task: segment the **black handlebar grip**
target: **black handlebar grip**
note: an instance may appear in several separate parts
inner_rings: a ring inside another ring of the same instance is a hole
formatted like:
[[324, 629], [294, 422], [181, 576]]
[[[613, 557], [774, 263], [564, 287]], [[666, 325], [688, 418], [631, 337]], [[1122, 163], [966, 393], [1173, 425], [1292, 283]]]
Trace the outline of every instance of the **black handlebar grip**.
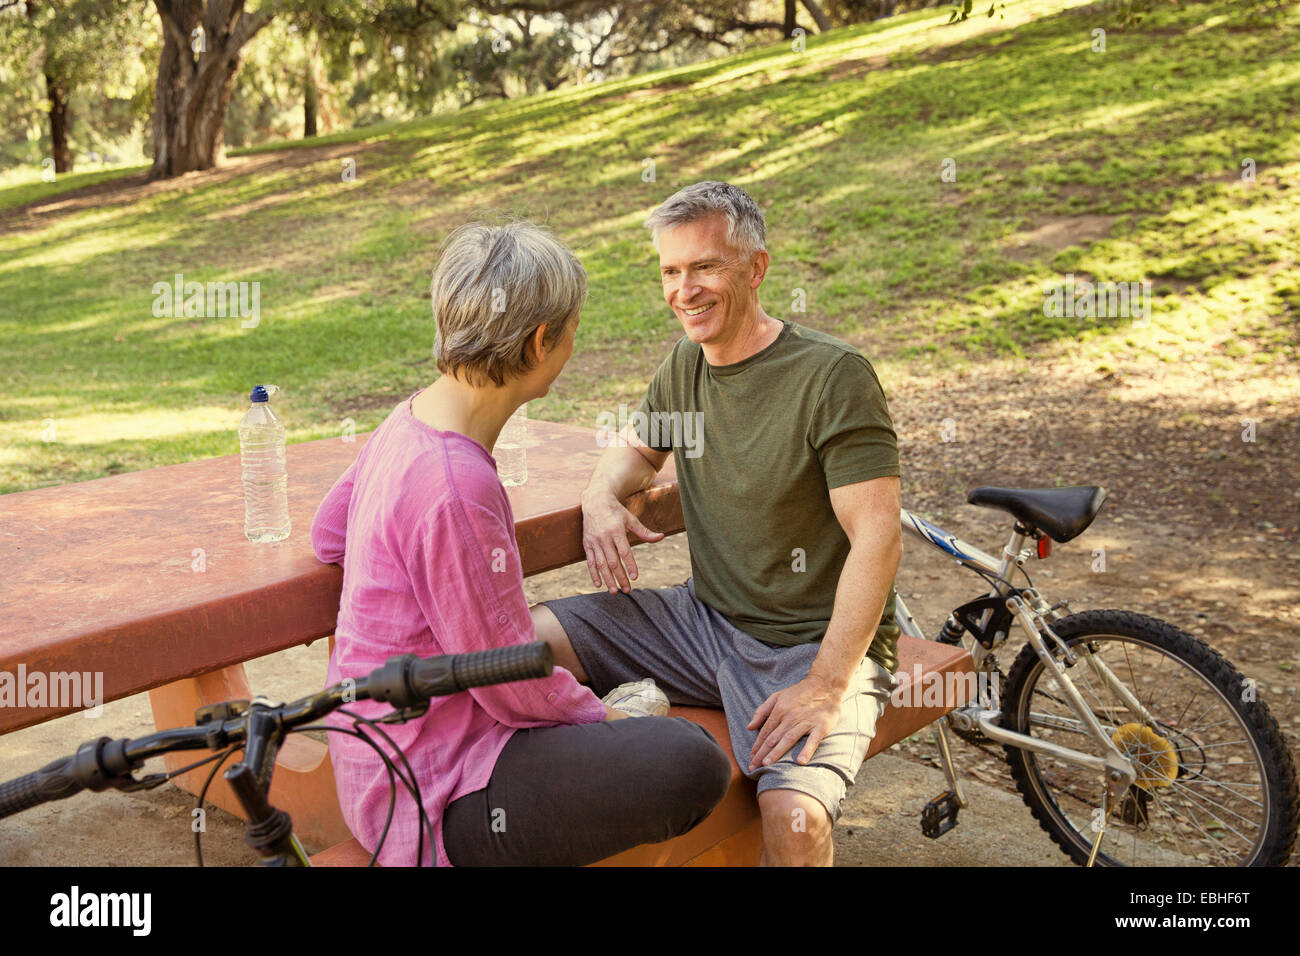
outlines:
[[554, 654], [552, 648], [544, 642], [538, 641], [530, 644], [496, 648], [485, 651], [459, 655], [452, 659], [453, 673], [459, 689], [549, 676], [553, 672]]
[[418, 661], [412, 668], [410, 675], [411, 685], [420, 697], [452, 694], [473, 687], [548, 676], [553, 671], [554, 655], [549, 645], [539, 641], [529, 644], [495, 648], [483, 651], [448, 655]]
[[72, 796], [85, 788], [71, 776], [69, 772], [75, 757], [64, 757], [24, 776], [0, 784], [0, 818], [18, 813], [43, 803]]

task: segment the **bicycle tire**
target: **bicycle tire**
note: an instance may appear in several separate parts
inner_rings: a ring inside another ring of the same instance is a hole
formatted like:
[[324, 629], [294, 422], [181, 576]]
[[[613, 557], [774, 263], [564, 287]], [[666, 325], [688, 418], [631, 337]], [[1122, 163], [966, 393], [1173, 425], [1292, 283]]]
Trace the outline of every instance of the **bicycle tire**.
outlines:
[[[1134, 694], [1156, 723], [1150, 726], [1132, 713], [1089, 666], [1083, 653], [1066, 672], [1115, 744], [1136, 762], [1139, 774], [1107, 820], [1097, 865], [1219, 865], [1270, 866], [1286, 864], [1295, 843], [1300, 812], [1294, 764], [1275, 721], [1264, 704], [1242, 690], [1252, 685], [1219, 653], [1195, 637], [1163, 621], [1133, 612], [1112, 609], [1082, 611], [1050, 624], [1070, 648], [1089, 647]], [[1053, 757], [1004, 744], [1013, 778], [1028, 808], [1053, 841], [1078, 864], [1086, 864], [1095, 836], [1093, 809], [1101, 804], [1102, 774]], [[1095, 755], [1107, 749], [1086, 733], [1063, 695], [1054, 696], [1050, 685], [1056, 682], [1028, 643], [1013, 663], [1002, 693], [1002, 727]], [[1156, 670], [1167, 666], [1170, 682], [1192, 695], [1166, 703], [1167, 688], [1155, 693]], [[1223, 783], [1205, 774], [1210, 767], [1215, 775], [1234, 769]], [[1230, 746], [1237, 748], [1227, 759], [1215, 751]], [[1147, 662], [1135, 669], [1132, 659], [1140, 652]], [[1201, 718], [1213, 711], [1213, 722], [1201, 725]], [[1107, 694], [1117, 706], [1109, 707], [1100, 694]], [[1188, 727], [1188, 711], [1200, 711]], [[1060, 714], [1060, 726], [1045, 726]]]

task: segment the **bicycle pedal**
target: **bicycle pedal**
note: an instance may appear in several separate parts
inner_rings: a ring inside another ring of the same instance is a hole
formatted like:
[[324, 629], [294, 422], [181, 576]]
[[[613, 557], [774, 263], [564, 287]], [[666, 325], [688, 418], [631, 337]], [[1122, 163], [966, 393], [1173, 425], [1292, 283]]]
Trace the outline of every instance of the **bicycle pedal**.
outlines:
[[935, 839], [957, 826], [959, 806], [956, 794], [952, 791], [945, 791], [925, 805], [921, 817], [921, 826], [924, 836]]

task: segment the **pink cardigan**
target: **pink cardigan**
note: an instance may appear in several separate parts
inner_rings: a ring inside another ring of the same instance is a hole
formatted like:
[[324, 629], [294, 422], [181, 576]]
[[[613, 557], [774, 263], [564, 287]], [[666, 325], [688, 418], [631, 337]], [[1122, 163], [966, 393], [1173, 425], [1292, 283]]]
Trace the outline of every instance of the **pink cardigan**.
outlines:
[[[536, 639], [525, 597], [511, 506], [487, 449], [466, 436], [433, 428], [412, 415], [411, 397], [394, 408], [328, 493], [314, 517], [310, 536], [316, 556], [325, 563], [342, 563], [344, 571], [335, 645], [326, 683], [364, 675], [392, 656], [407, 653], [429, 656], [531, 642]], [[405, 724], [383, 725], [404, 752], [415, 774], [432, 828], [437, 865], [450, 865], [442, 842], [441, 821], [445, 807], [459, 797], [486, 787], [499, 754], [515, 729], [600, 722], [606, 714], [602, 702], [567, 670], [557, 667], [549, 678], [484, 687], [432, 700], [428, 714]], [[388, 776], [378, 756], [361, 741], [345, 734], [329, 733], [329, 746], [342, 812], [350, 831], [372, 853], [383, 828], [389, 800]], [[386, 866], [415, 864], [418, 819], [412, 798], [399, 783], [393, 822], [378, 862]], [[348, 708], [370, 718], [391, 711], [391, 706], [364, 700]], [[330, 724], [350, 728], [352, 722], [336, 712]]]

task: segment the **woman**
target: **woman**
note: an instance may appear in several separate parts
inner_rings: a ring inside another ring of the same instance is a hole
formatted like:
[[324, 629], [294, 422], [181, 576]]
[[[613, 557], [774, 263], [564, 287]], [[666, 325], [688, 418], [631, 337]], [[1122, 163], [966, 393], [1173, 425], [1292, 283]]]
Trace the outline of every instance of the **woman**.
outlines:
[[[527, 222], [497, 227], [467, 224], [448, 236], [431, 284], [438, 380], [395, 408], [329, 492], [312, 523], [313, 546], [320, 561], [343, 563], [344, 580], [328, 683], [365, 675], [394, 655], [462, 652], [535, 641], [515, 539], [513, 513], [489, 452], [510, 415], [523, 403], [545, 395], [571, 354], [588, 281], [578, 260], [544, 230]], [[680, 718], [624, 719], [558, 666], [549, 678], [484, 687], [433, 700], [424, 718], [385, 727], [411, 763], [433, 831], [433, 857], [439, 865], [582, 864], [688, 831], [721, 800], [729, 783], [729, 761], [707, 730]], [[330, 733], [330, 750], [343, 816], [358, 841], [372, 853], [384, 829], [390, 790], [383, 762], [365, 743], [345, 734]], [[413, 799], [399, 784], [395, 815], [379, 860], [384, 865], [414, 865], [419, 831]], [[391, 708], [367, 701], [351, 708], [370, 718]]]

